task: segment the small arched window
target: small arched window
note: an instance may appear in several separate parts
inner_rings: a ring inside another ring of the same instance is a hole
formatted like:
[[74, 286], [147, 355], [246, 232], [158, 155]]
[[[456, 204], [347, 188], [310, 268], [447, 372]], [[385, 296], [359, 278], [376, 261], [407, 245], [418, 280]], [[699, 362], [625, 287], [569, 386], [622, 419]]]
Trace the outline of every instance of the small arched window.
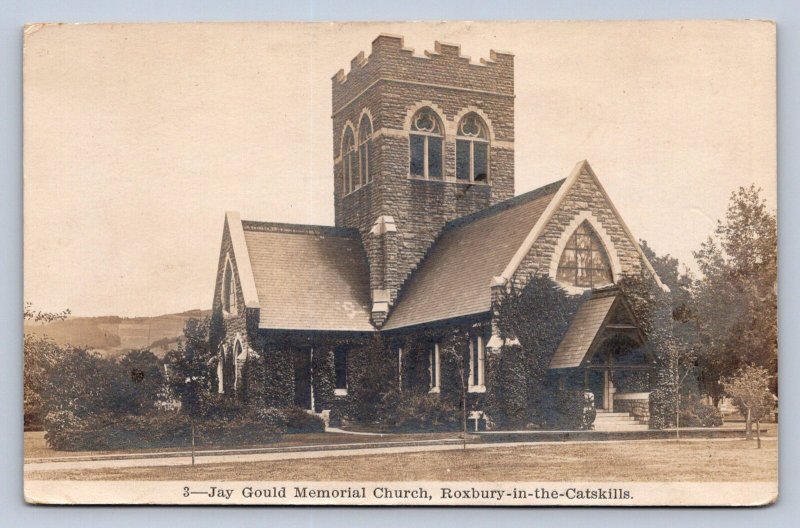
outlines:
[[364, 185], [372, 181], [371, 166], [372, 144], [372, 132], [373, 134], [372, 124], [368, 115], [364, 114], [359, 125], [359, 150], [360, 184]]
[[411, 122], [410, 145], [410, 176], [437, 179], [441, 179], [443, 174], [443, 127], [437, 115], [430, 108], [423, 108], [416, 113]]
[[589, 222], [584, 220], [578, 227], [568, 240], [560, 259], [557, 271], [557, 281], [565, 285], [582, 288], [596, 288], [611, 284], [613, 280], [609, 259], [603, 244]]
[[345, 194], [349, 193], [359, 187], [358, 180], [358, 162], [354, 134], [351, 127], [347, 126], [344, 133], [341, 152]]
[[481, 118], [475, 113], [469, 113], [461, 119], [457, 129], [456, 148], [456, 176], [458, 180], [487, 183], [489, 168], [489, 138], [487, 126]]
[[222, 298], [224, 311], [234, 314], [236, 313], [236, 296], [235, 279], [231, 262], [229, 259], [226, 265], [223, 281], [223, 293]]

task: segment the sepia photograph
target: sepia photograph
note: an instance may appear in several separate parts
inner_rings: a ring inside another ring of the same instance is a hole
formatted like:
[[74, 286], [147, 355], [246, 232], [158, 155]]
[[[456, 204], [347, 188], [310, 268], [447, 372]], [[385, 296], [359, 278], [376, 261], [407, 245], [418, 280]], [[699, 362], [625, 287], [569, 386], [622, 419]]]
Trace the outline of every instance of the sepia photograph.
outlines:
[[778, 363], [776, 25], [768, 21], [580, 21], [76, 24], [32, 23], [24, 29], [24, 500], [36, 504], [172, 504], [436, 506], [764, 506], [778, 500]]

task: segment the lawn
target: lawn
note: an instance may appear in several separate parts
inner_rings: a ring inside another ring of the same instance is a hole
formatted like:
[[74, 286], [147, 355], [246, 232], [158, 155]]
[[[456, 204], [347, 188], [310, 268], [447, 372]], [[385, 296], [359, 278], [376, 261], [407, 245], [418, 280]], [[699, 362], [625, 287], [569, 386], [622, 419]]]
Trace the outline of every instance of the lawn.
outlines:
[[[385, 434], [375, 435], [357, 435], [332, 432], [324, 433], [290, 434], [283, 435], [277, 442], [250, 445], [222, 446], [198, 446], [196, 451], [224, 449], [277, 448], [283, 447], [382, 442], [389, 442], [444, 439], [449, 438], [459, 438], [458, 433]], [[44, 432], [24, 432], [24, 455], [26, 459], [124, 454], [164, 452], [182, 452], [191, 449], [188, 441], [184, 444], [169, 448], [137, 449], [97, 451], [57, 451], [47, 446], [44, 436]]]
[[353, 456], [334, 456], [325, 458], [186, 466], [127, 468], [84, 471], [31, 472], [26, 478], [48, 480], [225, 480], [332, 481], [413, 481], [418, 480], [511, 481], [773, 481], [777, 479], [777, 439], [771, 438], [764, 441], [762, 450], [756, 449], [755, 441], [735, 440], [658, 440], [615, 442], [586, 442], [490, 447], [477, 449]]

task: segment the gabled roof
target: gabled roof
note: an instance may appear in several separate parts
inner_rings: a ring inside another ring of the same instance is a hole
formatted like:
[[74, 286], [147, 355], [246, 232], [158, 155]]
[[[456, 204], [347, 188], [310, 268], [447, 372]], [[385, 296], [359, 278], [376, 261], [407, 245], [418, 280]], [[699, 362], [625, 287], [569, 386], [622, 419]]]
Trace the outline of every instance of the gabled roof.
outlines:
[[568, 178], [548, 185], [447, 224], [419, 266], [403, 287], [395, 307], [391, 312], [383, 329], [390, 330], [487, 312], [491, 307], [491, 284], [506, 284], [513, 276], [573, 186], [583, 174], [588, 175], [602, 194], [628, 237], [632, 241], [644, 264], [661, 288], [668, 289], [662, 283], [586, 160], [577, 163]]
[[491, 307], [491, 280], [505, 269], [564, 181], [561, 180], [478, 212], [455, 220], [447, 224], [418, 269], [412, 275], [403, 289], [396, 305], [383, 328], [389, 330], [458, 317], [487, 312]]
[[[354, 229], [247, 221], [240, 222], [260, 310], [258, 327], [266, 329], [347, 331], [374, 331], [370, 318], [369, 268], [358, 231]], [[242, 284], [247, 282], [247, 277], [240, 277]]]
[[629, 228], [620, 214], [589, 164], [585, 159], [577, 163], [570, 175], [559, 188], [557, 194], [551, 201], [502, 273], [498, 278], [508, 282], [513, 277], [523, 260], [537, 240], [553, 216], [572, 187], [578, 180], [582, 174], [588, 175], [592, 180], [595, 186], [599, 190], [629, 239], [633, 242], [636, 250], [645, 266], [660, 288], [665, 291], [669, 291], [668, 287], [663, 284]]
[[550, 369], [578, 367], [589, 361], [597, 346], [602, 339], [602, 334], [605, 329], [612, 329], [634, 333], [639, 342], [643, 342], [643, 337], [638, 329], [632, 313], [617, 289], [613, 287], [606, 289], [596, 290], [589, 299], [581, 305], [573, 318], [566, 334], [552, 358], [549, 365]]

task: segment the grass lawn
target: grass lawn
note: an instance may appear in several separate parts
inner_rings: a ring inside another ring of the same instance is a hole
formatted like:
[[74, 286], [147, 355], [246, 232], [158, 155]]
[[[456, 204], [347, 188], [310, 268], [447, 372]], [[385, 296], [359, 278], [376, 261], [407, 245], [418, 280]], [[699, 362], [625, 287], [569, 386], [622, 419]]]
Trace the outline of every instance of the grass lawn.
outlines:
[[463, 480], [468, 481], [725, 481], [771, 481], [777, 479], [777, 439], [764, 440], [762, 449], [757, 451], [755, 441], [735, 440], [659, 440], [651, 441], [562, 443], [429, 452], [350, 456], [259, 462], [214, 464], [190, 466], [151, 467], [69, 471], [35, 472], [25, 476], [32, 479], [121, 480], [192, 480], [365, 481]]
[[[275, 442], [252, 445], [222, 446], [197, 446], [196, 450], [255, 448], [263, 447], [268, 448], [299, 446], [340, 444], [421, 440], [433, 440], [447, 438], [458, 438], [458, 433], [391, 434], [371, 435], [355, 435], [331, 432], [325, 433], [293, 434], [284, 435], [281, 439]], [[24, 432], [24, 455], [25, 459], [60, 457], [142, 453], [186, 451], [191, 448], [188, 439], [186, 444], [168, 448], [115, 450], [101, 451], [57, 451], [47, 446], [44, 436], [44, 432]]]

